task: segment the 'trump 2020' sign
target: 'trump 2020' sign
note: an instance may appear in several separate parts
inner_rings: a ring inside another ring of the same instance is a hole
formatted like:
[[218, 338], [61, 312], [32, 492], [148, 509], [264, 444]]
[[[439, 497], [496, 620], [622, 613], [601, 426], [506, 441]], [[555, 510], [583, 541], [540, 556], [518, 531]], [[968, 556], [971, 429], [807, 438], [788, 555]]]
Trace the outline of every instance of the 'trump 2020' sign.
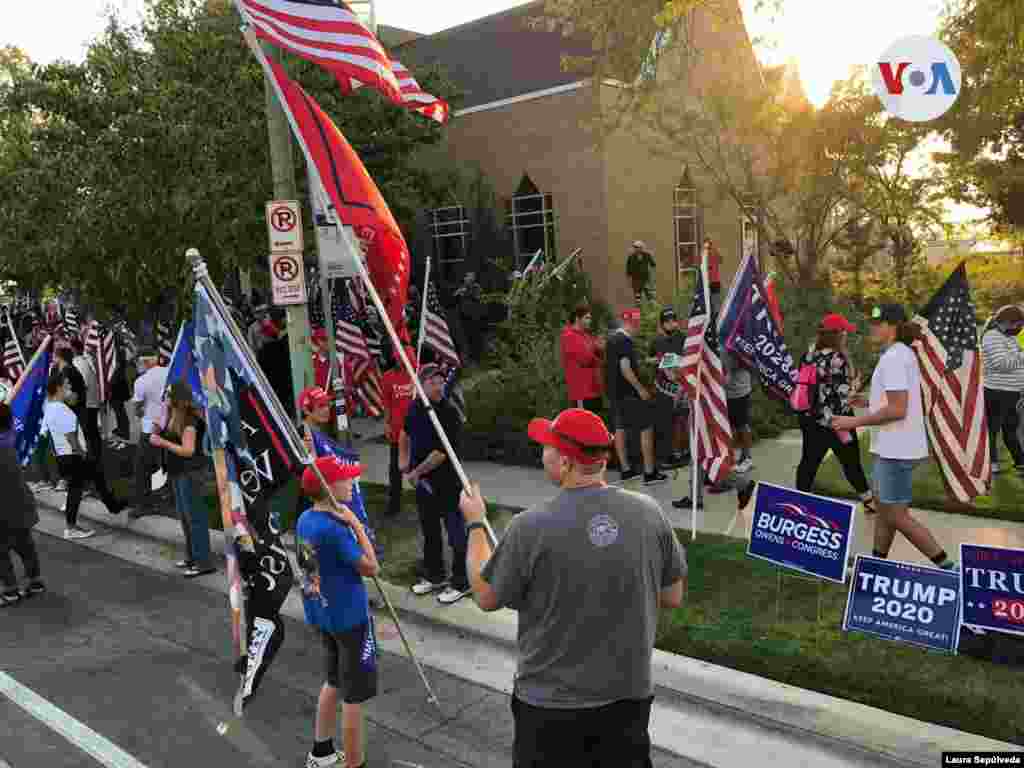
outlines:
[[962, 622], [967, 625], [990, 630], [1024, 635], [1024, 550], [967, 544], [961, 544]]
[[835, 500], [765, 483], [758, 483], [748, 550], [748, 555], [766, 560], [791, 569], [841, 583], [845, 577], [855, 507], [854, 503]]
[[858, 631], [894, 641], [947, 651], [955, 650], [959, 626], [959, 578], [954, 572], [920, 565], [858, 555], [854, 568], [843, 624], [843, 631]]

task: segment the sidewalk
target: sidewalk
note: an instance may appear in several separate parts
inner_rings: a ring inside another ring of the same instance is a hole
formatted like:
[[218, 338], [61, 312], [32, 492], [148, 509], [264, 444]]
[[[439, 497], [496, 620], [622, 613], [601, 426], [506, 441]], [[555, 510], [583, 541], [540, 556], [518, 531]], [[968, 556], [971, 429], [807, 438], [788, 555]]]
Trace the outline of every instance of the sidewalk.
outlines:
[[[955, 560], [961, 543], [1024, 548], [1024, 523], [915, 509], [914, 516], [931, 530], [941, 544]], [[552, 497], [556, 491], [540, 469], [471, 461], [464, 464], [469, 480], [480, 484], [484, 497], [506, 506], [526, 508]], [[801, 437], [799, 431], [791, 431], [777, 439], [761, 441], [755, 445], [753, 480], [792, 487], [801, 453]], [[389, 446], [371, 439], [383, 434], [383, 426], [375, 421], [358, 420], [357, 430], [363, 435], [357, 446], [364, 469], [363, 479], [369, 482], [388, 484]], [[671, 501], [689, 495], [689, 471], [683, 469], [677, 472], [669, 472], [670, 482], [647, 488], [638, 481], [631, 481], [626, 487], [649, 495], [658, 500], [671, 523], [678, 528], [691, 530], [691, 511], [672, 508]], [[718, 495], [705, 494], [705, 511], [697, 519], [698, 532], [724, 534], [729, 527], [736, 513], [736, 493], [730, 492]], [[873, 522], [858, 510], [851, 554], [870, 554], [872, 550]], [[924, 562], [924, 557], [901, 536], [897, 536], [890, 554], [891, 559]], [[732, 532], [733, 536], [747, 538], [751, 511], [749, 507]], [[615, 482], [619, 473], [610, 471], [608, 480]]]
[[[655, 650], [653, 659], [656, 697], [650, 722], [653, 745], [681, 758], [714, 768], [746, 764], [806, 766], [810, 768], [865, 768], [870, 765], [911, 765], [923, 768], [938, 765], [943, 750], [1011, 750], [1014, 746], [700, 661]], [[382, 588], [400, 616], [418, 657], [424, 665], [506, 694], [511, 692], [516, 656], [517, 613], [507, 610], [484, 614], [469, 599], [448, 608], [413, 596], [406, 588], [382, 583]], [[134, 521], [109, 515], [92, 499], [83, 502], [80, 515], [109, 528], [81, 545], [104, 550], [119, 557], [170, 570], [183, 547], [180, 525], [174, 520], [153, 516]], [[63, 524], [58, 509], [64, 494], [39, 493], [42, 531], [59, 536]], [[402, 650], [394, 624], [379, 610], [380, 647], [401, 654]], [[301, 620], [303, 613], [300, 595], [293, 589], [281, 613]], [[206, 587], [226, 592], [223, 572], [200, 578]], [[210, 531], [215, 551], [223, 550], [223, 533]]]

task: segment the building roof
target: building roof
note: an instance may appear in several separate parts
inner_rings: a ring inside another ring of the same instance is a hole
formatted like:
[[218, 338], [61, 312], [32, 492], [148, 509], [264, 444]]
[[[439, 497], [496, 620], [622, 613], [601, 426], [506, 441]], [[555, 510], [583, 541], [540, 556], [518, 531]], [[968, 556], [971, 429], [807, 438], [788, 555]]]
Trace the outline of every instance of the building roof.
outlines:
[[410, 41], [392, 49], [392, 54], [409, 67], [439, 65], [463, 92], [462, 107], [468, 108], [576, 82], [584, 78], [584, 73], [562, 71], [562, 56], [586, 56], [592, 52], [588, 43], [567, 38], [559, 31], [535, 28], [528, 21], [541, 13], [544, 3], [540, 1], [530, 3]]
[[423, 37], [423, 34], [415, 31], [383, 24], [377, 24], [377, 37], [386, 49], [391, 49], [416, 39]]

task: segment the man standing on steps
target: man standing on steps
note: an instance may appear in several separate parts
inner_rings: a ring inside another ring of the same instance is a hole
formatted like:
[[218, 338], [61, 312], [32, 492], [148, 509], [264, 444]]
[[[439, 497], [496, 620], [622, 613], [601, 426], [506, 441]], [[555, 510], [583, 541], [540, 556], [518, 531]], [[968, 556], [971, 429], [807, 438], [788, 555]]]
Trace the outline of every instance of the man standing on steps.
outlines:
[[599, 416], [575, 407], [561, 412], [554, 421], [532, 419], [527, 434], [544, 446], [543, 461], [548, 479], [562, 489], [554, 498], [516, 516], [493, 552], [483, 521], [486, 510], [479, 486], [461, 496], [460, 505], [470, 536], [466, 568], [476, 601], [485, 612], [507, 607], [519, 612], [518, 661], [511, 706], [515, 723], [514, 764], [519, 768], [562, 768], [569, 765], [596, 768], [650, 768], [651, 762], [648, 727], [653, 695], [651, 665], [659, 609], [680, 607], [683, 601], [686, 556], [658, 503], [646, 495], [608, 486], [604, 474], [612, 437]]
[[655, 457], [654, 434], [654, 422], [655, 418], [653, 396], [638, 378], [639, 367], [633, 337], [639, 330], [641, 317], [639, 309], [627, 309], [622, 314], [622, 327], [611, 334], [606, 347], [606, 385], [615, 433], [615, 446], [620, 464], [621, 481], [625, 482], [640, 476], [640, 469], [631, 467], [628, 454], [627, 431], [639, 431], [644, 466], [643, 485], [653, 485], [666, 482], [667, 476], [658, 471]]
[[141, 419], [139, 440], [135, 458], [136, 508], [128, 515], [133, 519], [157, 512], [157, 503], [151, 499], [151, 480], [153, 472], [159, 465], [160, 450], [150, 444], [150, 436], [160, 430], [163, 413], [163, 395], [166, 388], [167, 368], [160, 365], [156, 349], [146, 349], [139, 352], [138, 361], [144, 372], [135, 380], [133, 399], [136, 415]]

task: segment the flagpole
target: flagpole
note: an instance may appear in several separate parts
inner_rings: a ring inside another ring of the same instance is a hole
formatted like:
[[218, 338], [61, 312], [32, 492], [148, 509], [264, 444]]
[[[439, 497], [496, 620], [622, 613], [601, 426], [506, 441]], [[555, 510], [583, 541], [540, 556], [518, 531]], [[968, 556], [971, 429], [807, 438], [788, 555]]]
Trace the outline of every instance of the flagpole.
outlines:
[[[471, 493], [472, 487], [463, 467], [456, 454], [434, 409], [427, 396], [395, 330], [387, 311], [363, 264], [359, 247], [353, 241], [354, 236], [349, 227], [339, 226], [343, 241], [349, 249], [360, 277], [365, 285], [384, 324], [395, 351], [406, 370], [445, 450], [465, 490]], [[281, 92], [276, 79], [254, 33], [247, 24], [243, 30], [243, 36], [260, 63], [280, 102], [298, 143], [307, 159], [309, 172], [321, 192], [321, 198], [326, 204], [330, 200], [302, 134], [291, 111], [287, 106], [287, 100]], [[497, 545], [497, 539], [489, 522], [484, 519], [484, 525], [493, 547]], [[337, 215], [329, 205], [326, 209], [329, 217]], [[540, 257], [541, 249], [535, 258]]]
[[[234, 320], [209, 276], [206, 266], [197, 249], [189, 248], [185, 253], [192, 267], [196, 282], [202, 285], [238, 348], [252, 368], [272, 415], [278, 423], [286, 439], [291, 442], [294, 454], [303, 458], [305, 463], [311, 468], [329, 497], [334, 508], [340, 508], [340, 504], [298, 434], [296, 426], [286, 415], [284, 409], [261, 369], [255, 361], [247, 342]], [[223, 449], [214, 449], [213, 454], [226, 541], [232, 549], [236, 546], [230, 532], [235, 526], [230, 518], [231, 502], [227, 484], [226, 456]], [[406, 638], [394, 608], [377, 578], [372, 578], [383, 598], [394, 621], [407, 652], [412, 660], [428, 693], [428, 700], [440, 708], [439, 702]], [[233, 620], [241, 628], [241, 603], [237, 610], [233, 604]], [[236, 554], [235, 564], [229, 563], [229, 567], [239, 568]], [[239, 650], [244, 654], [244, 649], [239, 642]], [[234, 573], [229, 572], [229, 584]], [[244, 644], [244, 634], [240, 634], [241, 639]]]
[[40, 355], [44, 353], [47, 347], [52, 342], [52, 336], [48, 333], [46, 337], [36, 350], [28, 364], [23, 371], [15, 385], [10, 391], [6, 399], [6, 403], [10, 404], [18, 394], [28, 375], [31, 371]]
[[417, 364], [422, 364], [422, 350], [425, 338], [427, 302], [430, 281], [431, 255], [428, 251], [426, 265], [423, 295], [421, 305], [421, 314], [419, 320], [419, 328], [417, 350]]
[[582, 252], [582, 248], [577, 248], [564, 260], [553, 269], [543, 280], [538, 286], [538, 290], [548, 283], [551, 279], [560, 277], [560, 273], [565, 269], [568, 264]]
[[13, 325], [13, 323], [10, 311], [5, 311], [6, 319], [9, 331], [12, 339], [18, 352], [20, 361], [22, 366], [27, 368], [26, 362], [22, 348]]

